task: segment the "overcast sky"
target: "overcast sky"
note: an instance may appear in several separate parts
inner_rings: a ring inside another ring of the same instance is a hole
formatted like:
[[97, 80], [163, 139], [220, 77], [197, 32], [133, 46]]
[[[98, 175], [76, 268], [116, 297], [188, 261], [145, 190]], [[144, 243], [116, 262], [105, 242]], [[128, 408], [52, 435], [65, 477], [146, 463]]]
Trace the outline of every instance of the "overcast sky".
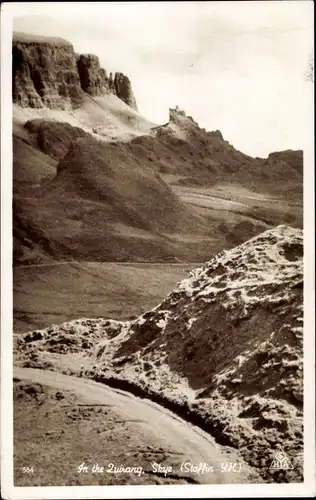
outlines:
[[82, 3], [53, 4], [49, 3], [19, 4], [19, 16], [14, 18], [14, 30], [62, 37], [72, 42], [76, 51], [82, 53], [92, 52], [98, 55], [102, 66], [109, 72], [121, 71], [130, 77], [140, 112], [155, 123], [167, 122], [169, 107], [180, 106], [202, 126], [210, 130], [219, 129], [227, 140], [243, 152], [256, 156], [266, 156], [271, 151], [303, 148], [306, 125], [306, 89], [312, 84], [305, 78], [313, 46], [313, 2], [299, 1], [206, 2]]

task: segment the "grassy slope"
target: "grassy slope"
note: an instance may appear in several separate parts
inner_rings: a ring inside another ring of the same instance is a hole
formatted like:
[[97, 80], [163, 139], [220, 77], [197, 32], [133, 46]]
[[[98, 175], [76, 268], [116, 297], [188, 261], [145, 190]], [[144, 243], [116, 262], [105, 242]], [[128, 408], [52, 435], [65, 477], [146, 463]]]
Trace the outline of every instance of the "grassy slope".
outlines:
[[[132, 155], [128, 145], [119, 145], [115, 144], [106, 146], [91, 139], [86, 139], [72, 145], [69, 151], [59, 164], [57, 177], [32, 197], [19, 198], [15, 213], [24, 224], [28, 224], [34, 232], [34, 240], [44, 237], [52, 244], [51, 254], [59, 259], [74, 258], [81, 260], [130, 260], [134, 258], [138, 260], [175, 260], [176, 255], [181, 253], [181, 247], [168, 240], [168, 234], [177, 233], [205, 235], [210, 232], [203, 218], [192, 213], [187, 206], [174, 194], [170, 188], [155, 172], [151, 165], [140, 164]], [[132, 230], [127, 235], [116, 229], [117, 224]]]
[[[73, 139], [84, 134], [70, 125], [44, 121], [39, 119], [26, 128], [16, 121], [14, 127], [15, 259], [21, 263], [50, 262], [52, 258], [90, 260], [165, 261], [178, 258], [191, 262], [208, 260], [215, 253], [223, 248], [230, 248], [272, 225], [284, 222], [300, 226], [302, 217], [301, 199], [299, 192], [288, 201], [285, 197], [252, 191], [226, 177], [226, 181], [207, 187], [215, 174], [203, 161], [203, 153], [188, 143], [174, 138], [139, 138], [129, 144], [93, 145], [93, 155], [85, 144], [61, 161], [60, 175], [54, 180], [58, 163], [67, 152]], [[110, 316], [123, 319], [140, 313], [158, 303], [183, 275], [181, 267], [168, 266], [153, 268], [155, 266], [123, 267], [113, 264], [91, 264], [82, 262], [60, 267], [29, 268], [16, 269], [14, 279], [15, 331], [22, 331], [82, 316]], [[99, 98], [100, 107], [90, 100], [80, 111], [98, 122], [99, 117], [111, 121], [115, 115], [116, 123], [128, 124], [130, 113], [125, 105]], [[38, 110], [18, 109], [19, 113], [29, 113], [32, 119]], [[58, 119], [70, 117], [64, 111], [56, 112]], [[168, 193], [169, 206], [163, 203], [163, 192]], [[292, 182], [294, 188], [297, 177], [295, 172]], [[156, 171], [166, 182], [159, 181]], [[80, 122], [72, 117], [74, 126]], [[207, 185], [200, 187], [201, 179]], [[170, 168], [174, 173], [166, 173]]]
[[139, 315], [155, 306], [174, 288], [175, 284], [183, 279], [189, 269], [189, 265], [154, 264], [86, 263], [88, 262], [52, 266], [16, 267], [14, 271], [14, 332], [17, 333], [47, 326], [82, 317], [112, 317], [118, 319], [130, 319]]
[[[173, 135], [153, 137], [143, 136], [128, 142], [105, 143], [99, 134], [99, 141], [79, 128], [65, 123], [38, 119], [27, 123], [25, 128], [15, 126], [15, 133], [19, 135], [15, 140], [15, 186], [16, 196], [15, 213], [18, 232], [16, 259], [22, 261], [33, 259], [21, 233], [29, 234], [39, 248], [36, 255], [42, 251], [58, 259], [100, 260], [175, 260], [179, 258], [184, 261], [207, 260], [212, 253], [239, 243], [270, 226], [285, 222], [300, 226], [302, 217], [301, 197], [302, 177], [296, 164], [301, 158], [296, 154], [294, 165], [290, 162], [253, 159], [235, 150], [225, 141], [196, 127], [183, 140]], [[48, 172], [46, 164], [59, 161], [57, 177], [52, 180], [52, 169]], [[219, 199], [228, 195], [231, 199], [227, 209]], [[213, 190], [217, 191], [215, 203], [209, 203]], [[33, 183], [41, 179], [42, 183], [36, 191]], [[22, 167], [25, 162], [33, 165], [29, 170]], [[128, 121], [125, 110], [121, 122]], [[219, 186], [224, 186], [224, 191], [218, 196]], [[116, 119], [121, 116], [121, 110], [116, 110]], [[34, 157], [40, 147], [42, 156]], [[21, 189], [30, 186], [27, 194]], [[254, 195], [255, 201], [248, 197], [249, 193]], [[296, 207], [289, 206], [294, 199]], [[101, 114], [106, 114], [101, 104]], [[43, 168], [39, 163], [43, 157]], [[240, 203], [233, 202], [237, 197]], [[288, 152], [285, 157], [292, 157]]]
[[18, 136], [13, 136], [13, 187], [15, 192], [18, 193], [25, 190], [25, 194], [29, 193], [30, 187], [37, 186], [43, 182], [50, 180], [55, 176], [57, 163], [54, 159], [45, 154], [28, 141], [27, 142]]

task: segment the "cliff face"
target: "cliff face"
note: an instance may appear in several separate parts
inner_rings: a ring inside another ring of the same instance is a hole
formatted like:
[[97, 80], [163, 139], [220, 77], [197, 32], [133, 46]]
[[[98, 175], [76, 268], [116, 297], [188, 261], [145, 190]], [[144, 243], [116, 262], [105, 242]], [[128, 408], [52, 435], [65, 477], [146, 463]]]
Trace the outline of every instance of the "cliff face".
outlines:
[[136, 101], [132, 91], [131, 83], [128, 77], [121, 73], [116, 73], [114, 78], [114, 82], [115, 92], [118, 97], [131, 107], [135, 109], [137, 109]]
[[278, 163], [282, 166], [282, 164], [285, 168], [287, 164], [288, 165], [296, 170], [302, 175], [303, 173], [303, 151], [299, 150], [298, 151], [289, 150], [281, 151], [271, 153], [268, 157], [267, 161], [270, 166], [272, 166]]
[[23, 35], [15, 34], [13, 38], [13, 67], [12, 65], [13, 101], [24, 107], [31, 107], [40, 108], [45, 106], [52, 109], [56, 108], [63, 109], [70, 106], [80, 105], [82, 94], [73, 47], [70, 43], [62, 39], [52, 38], [35, 38], [29, 39]]
[[77, 66], [81, 87], [83, 91], [93, 96], [101, 95], [107, 91], [109, 91], [108, 81], [106, 71], [101, 68], [98, 57], [92, 54], [88, 54], [84, 55], [77, 55]]
[[108, 77], [106, 70], [100, 67], [99, 59], [96, 55], [90, 54], [77, 56], [77, 66], [82, 90], [90, 95], [95, 96], [110, 92], [116, 95], [132, 108], [137, 109], [136, 101], [134, 96], [129, 78], [122, 73], [115, 73], [114, 78], [111, 72]]
[[106, 71], [100, 65], [98, 57], [92, 54], [80, 55], [75, 54], [73, 47], [69, 42], [60, 38], [34, 36], [16, 32], [13, 37], [12, 55], [13, 59], [12, 70], [12, 83], [13, 101], [23, 107], [59, 109], [65, 109], [80, 106], [85, 93], [95, 97], [111, 92], [131, 107], [137, 109], [130, 81], [123, 73], [115, 73], [114, 79], [111, 73], [108, 78]]

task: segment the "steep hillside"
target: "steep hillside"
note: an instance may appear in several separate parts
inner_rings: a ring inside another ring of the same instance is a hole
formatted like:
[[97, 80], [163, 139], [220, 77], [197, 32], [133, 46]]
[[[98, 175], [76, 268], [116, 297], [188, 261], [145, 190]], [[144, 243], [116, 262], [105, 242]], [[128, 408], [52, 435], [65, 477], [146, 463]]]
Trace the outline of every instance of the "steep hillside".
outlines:
[[31, 189], [37, 187], [46, 180], [51, 180], [56, 174], [57, 163], [54, 159], [43, 153], [30, 141], [25, 141], [17, 136], [13, 136], [13, 187], [14, 193], [20, 193], [29, 194]]
[[[160, 169], [162, 173], [177, 175], [182, 177], [177, 179], [177, 184], [194, 187], [210, 186], [220, 183], [236, 183], [256, 192], [288, 196], [288, 190], [298, 196], [302, 189], [303, 151], [287, 151], [270, 154], [268, 159], [254, 158], [237, 150], [224, 138], [219, 130], [210, 132], [203, 129], [189, 116], [182, 110], [177, 108], [169, 110], [169, 122], [164, 125], [152, 128], [152, 133], [156, 139], [152, 148], [148, 145], [153, 144], [148, 136], [134, 139], [145, 148], [159, 150], [162, 165]], [[171, 151], [177, 151], [177, 161], [167, 162]]]
[[120, 72], [107, 74], [106, 70], [101, 68], [98, 57], [92, 54], [76, 54], [72, 45], [67, 41], [59, 38], [34, 36], [22, 33], [14, 33], [12, 45], [12, 86], [13, 108], [13, 129], [15, 134], [23, 136], [23, 125], [28, 119], [45, 118], [50, 120], [55, 119], [82, 128], [89, 133], [101, 135], [105, 140], [112, 140], [118, 138], [127, 140], [140, 133], [147, 133], [152, 125], [139, 114], [129, 78]]
[[113, 94], [106, 94], [102, 96], [92, 96], [85, 94], [80, 107], [73, 109], [68, 109], [64, 110], [58, 109], [22, 107], [13, 103], [13, 130], [14, 134], [25, 138], [25, 133], [24, 126], [27, 121], [40, 119], [48, 121], [55, 121], [64, 123], [81, 128], [95, 137], [106, 142], [116, 140], [126, 141], [138, 136], [150, 133], [152, 124], [133, 109]]
[[[222, 252], [200, 268], [192, 271], [161, 304], [133, 321], [124, 322], [102, 319], [83, 319], [24, 334], [17, 344], [16, 359], [25, 366], [43, 367], [68, 372], [79, 373], [81, 364], [81, 374], [113, 385], [147, 394], [204, 426], [223, 444], [238, 448], [245, 459], [256, 468], [266, 481], [286, 482], [302, 480], [303, 372], [303, 241], [302, 230], [280, 226], [262, 234], [231, 250]], [[294, 469], [274, 470], [269, 467], [280, 444], [290, 458]]]
[[[302, 217], [300, 159], [299, 152], [287, 155], [297, 161], [278, 162], [268, 165], [239, 153], [222, 138], [219, 132], [209, 133], [202, 130], [191, 119], [181, 116], [181, 120], [175, 120], [157, 134], [157, 127], [151, 135], [137, 137], [129, 141], [111, 141], [98, 130], [94, 133], [62, 121], [55, 121], [39, 118], [27, 121], [14, 132], [14, 169], [15, 263], [37, 261], [41, 252], [55, 259], [162, 261], [166, 260], [203, 261], [210, 254], [235, 245], [273, 225], [285, 223], [301, 226]], [[246, 194], [239, 191], [246, 188]]]
[[[180, 243], [172, 240], [173, 235], [187, 235], [188, 240], [196, 238], [203, 244], [203, 238], [211, 240], [211, 232], [203, 218], [191, 212], [188, 206], [179, 199], [157, 173], [149, 161], [142, 161], [140, 156], [135, 153], [135, 148], [128, 143], [115, 143], [105, 144], [92, 138], [81, 130], [59, 124], [47, 128], [45, 123], [38, 140], [44, 149], [55, 159], [63, 155], [69, 147], [67, 154], [61, 158], [57, 166], [57, 175], [51, 180], [41, 185], [32, 195], [16, 194], [14, 212], [17, 230], [14, 234], [19, 238], [21, 227], [25, 228], [35, 243], [50, 242], [41, 247], [53, 257], [61, 259], [93, 260], [97, 261], [112, 260], [131, 260], [152, 261], [177, 260], [177, 255], [186, 256], [191, 250], [184, 245], [181, 250]], [[16, 251], [17, 260], [22, 257], [24, 242], [22, 238], [21, 248]]]
[[22, 264], [47, 260], [146, 261], [204, 261], [210, 254], [238, 244], [272, 226], [283, 223], [302, 227], [302, 195], [303, 161], [301, 150], [273, 153], [266, 159], [252, 158], [238, 151], [224, 139], [220, 131], [208, 132], [178, 108], [171, 109], [168, 123], [156, 127], [139, 114], [129, 79], [121, 73], [109, 74], [101, 67], [97, 56], [89, 54], [75, 54], [72, 44], [61, 39], [31, 36], [19, 33], [13, 36], [14, 230], [14, 262]]

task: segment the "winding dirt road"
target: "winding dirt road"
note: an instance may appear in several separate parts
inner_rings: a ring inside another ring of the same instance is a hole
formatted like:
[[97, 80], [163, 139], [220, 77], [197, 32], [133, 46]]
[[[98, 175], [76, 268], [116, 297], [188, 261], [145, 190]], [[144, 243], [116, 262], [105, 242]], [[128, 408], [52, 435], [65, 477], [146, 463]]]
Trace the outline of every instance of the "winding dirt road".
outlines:
[[222, 464], [228, 464], [236, 461], [237, 459], [221, 447], [206, 433], [197, 427], [186, 422], [168, 410], [149, 400], [139, 398], [129, 393], [111, 388], [93, 381], [69, 376], [59, 373], [36, 369], [14, 367], [14, 378], [44, 385], [61, 390], [72, 391], [86, 404], [105, 404], [113, 407], [124, 419], [134, 419], [141, 428], [148, 430], [161, 442], [169, 442], [183, 457], [184, 462], [197, 466], [205, 463], [210, 469], [198, 474], [194, 471], [177, 469], [177, 474], [181, 477], [188, 475], [194, 478], [196, 482], [207, 484], [244, 483], [254, 482], [253, 472], [245, 463], [238, 460], [239, 465], [235, 465], [235, 471], [222, 471]]

